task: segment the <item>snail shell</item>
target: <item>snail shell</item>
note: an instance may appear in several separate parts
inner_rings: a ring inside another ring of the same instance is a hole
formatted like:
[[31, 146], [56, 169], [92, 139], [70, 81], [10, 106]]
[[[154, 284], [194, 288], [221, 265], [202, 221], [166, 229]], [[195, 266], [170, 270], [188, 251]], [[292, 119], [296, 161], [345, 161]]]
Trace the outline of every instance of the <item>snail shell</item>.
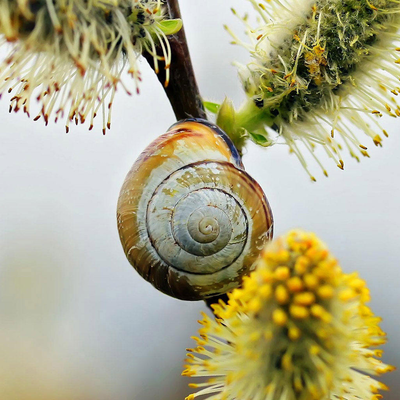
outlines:
[[269, 205], [261, 188], [244, 170], [239, 154], [230, 139], [217, 127], [204, 120], [189, 119], [175, 124], [163, 135], [150, 144], [133, 165], [124, 182], [119, 198], [117, 212], [119, 234], [127, 258], [141, 276], [161, 291], [171, 296], [185, 300], [197, 300], [215, 296], [224, 293], [240, 284], [241, 277], [249, 272], [263, 245], [272, 237], [273, 219]]

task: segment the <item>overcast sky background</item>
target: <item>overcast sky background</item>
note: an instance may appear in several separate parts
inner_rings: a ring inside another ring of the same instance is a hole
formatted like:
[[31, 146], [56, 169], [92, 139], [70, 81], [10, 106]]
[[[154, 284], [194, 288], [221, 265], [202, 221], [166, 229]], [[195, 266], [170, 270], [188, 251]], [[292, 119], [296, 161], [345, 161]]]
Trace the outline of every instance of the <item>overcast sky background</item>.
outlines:
[[[126, 174], [141, 151], [174, 122], [174, 116], [162, 89], [144, 60], [141, 64], [143, 75], [140, 96], [127, 97], [121, 90], [116, 97], [111, 131], [102, 136], [99, 120], [95, 129], [89, 133], [86, 126], [73, 127], [67, 135], [62, 123], [45, 127], [21, 114], [8, 114], [8, 99], [0, 100], [0, 396], [2, 400], [123, 400], [183, 399], [188, 393], [188, 379], [180, 377], [186, 347], [193, 346], [190, 336], [198, 330], [199, 311], [206, 309], [202, 302], [181, 302], [163, 295], [141, 279], [125, 259], [117, 233], [115, 211], [119, 191]], [[319, 152], [331, 177], [325, 178], [314, 165], [317, 183], [312, 183], [294, 156], [289, 155], [285, 146], [263, 149], [250, 145], [244, 159], [245, 168], [263, 187], [274, 212], [276, 236], [296, 227], [313, 231], [326, 241], [346, 272], [358, 271], [371, 288], [373, 312], [383, 317], [382, 328], [390, 335], [384, 358], [387, 363], [399, 365], [399, 305], [400, 213], [399, 209], [400, 137], [400, 121], [389, 120], [386, 125], [390, 135], [379, 149], [369, 144], [370, 159], [365, 159], [359, 164], [346, 155], [344, 173]], [[230, 39], [221, 26], [226, 22], [238, 32], [244, 30], [229, 11], [231, 5], [243, 9], [248, 5], [245, 1], [183, 0], [181, 6], [194, 65], [202, 95], [207, 99], [220, 101], [228, 95], [238, 106], [243, 99], [235, 68], [230, 65], [233, 60], [247, 61], [249, 56], [244, 50], [229, 44]], [[393, 389], [384, 399], [395, 400], [400, 389], [399, 374], [395, 372], [382, 379]]]

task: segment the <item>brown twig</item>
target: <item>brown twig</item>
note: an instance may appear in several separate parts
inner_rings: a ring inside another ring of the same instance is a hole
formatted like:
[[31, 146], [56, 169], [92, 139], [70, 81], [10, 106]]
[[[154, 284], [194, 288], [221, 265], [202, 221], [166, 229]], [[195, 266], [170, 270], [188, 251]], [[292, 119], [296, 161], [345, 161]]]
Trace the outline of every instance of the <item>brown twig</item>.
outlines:
[[[169, 37], [172, 59], [170, 69], [170, 78], [168, 86], [164, 88], [175, 114], [177, 120], [193, 117], [207, 119], [196, 81], [192, 64], [186, 39], [184, 27], [178, 33]], [[167, 0], [167, 5], [170, 19], [181, 18], [178, 0]], [[160, 82], [164, 85], [166, 76], [164, 68], [157, 75]], [[153, 55], [146, 53], [144, 55], [151, 66], [154, 70]]]

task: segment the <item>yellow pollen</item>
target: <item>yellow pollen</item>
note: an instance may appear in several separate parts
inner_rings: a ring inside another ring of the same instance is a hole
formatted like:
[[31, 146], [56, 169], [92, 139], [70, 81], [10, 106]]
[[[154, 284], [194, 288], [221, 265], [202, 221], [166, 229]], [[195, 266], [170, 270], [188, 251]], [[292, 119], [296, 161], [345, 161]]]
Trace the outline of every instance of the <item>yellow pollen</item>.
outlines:
[[283, 281], [288, 279], [290, 277], [290, 273], [289, 268], [285, 266], [280, 266], [282, 267], [278, 267], [275, 271], [275, 275], [274, 273], [276, 279], [279, 280]]
[[319, 318], [322, 316], [325, 311], [323, 307], [321, 305], [317, 304], [314, 304], [310, 309], [312, 316]]
[[285, 250], [281, 250], [277, 252], [265, 252], [262, 257], [263, 257], [266, 262], [277, 263], [286, 263], [290, 258], [290, 253]]
[[275, 291], [275, 297], [278, 303], [282, 304], [286, 304], [289, 300], [289, 294], [286, 288], [282, 285], [278, 285]]
[[288, 318], [286, 314], [282, 309], [278, 308], [279, 309], [274, 310], [272, 316], [272, 318], [275, 324], [279, 326], [285, 326]]
[[261, 286], [259, 290], [259, 294], [262, 298], [266, 299], [270, 298], [270, 297], [272, 293], [272, 289], [271, 285], [267, 284], [265, 284]]
[[377, 146], [382, 146], [382, 142], [381, 144], [382, 140], [381, 137], [379, 135], [375, 135], [373, 139], [374, 144]]
[[223, 311], [222, 307], [218, 304], [212, 304], [211, 307], [216, 315], [221, 315], [222, 311]]
[[382, 390], [388, 391], [389, 389], [389, 387], [383, 383], [379, 382], [379, 389]]
[[322, 306], [318, 304], [314, 304], [310, 309], [311, 313], [311, 315], [322, 320], [324, 322], [329, 323], [331, 322], [333, 317], [332, 316], [329, 312], [325, 310]]
[[349, 283], [349, 286], [354, 289], [356, 290], [360, 290], [365, 287], [365, 281], [359, 278], [354, 278], [356, 279], [352, 279]]
[[228, 294], [230, 300], [231, 299], [236, 300], [240, 298], [241, 297], [242, 291], [239, 289], [234, 289], [233, 291]]
[[375, 356], [380, 358], [380, 356], [381, 358], [383, 354], [383, 350], [377, 349], [375, 349], [373, 353], [374, 353]]
[[370, 158], [369, 153], [367, 151], [363, 150], [362, 149], [361, 154], [365, 157], [366, 157]]
[[321, 349], [320, 348], [320, 347], [316, 345], [312, 345], [309, 350], [310, 354], [313, 355], [317, 355], [319, 354]]
[[182, 372], [182, 376], [186, 376], [191, 377], [195, 375], [196, 374], [195, 371], [190, 370], [192, 369], [186, 369]]
[[[258, 284], [255, 280], [248, 276], [247, 276], [243, 278], [243, 289], [248, 292], [251, 293], [251, 292], [255, 293], [258, 289]], [[243, 297], [243, 294], [242, 295]]]
[[[273, 278], [273, 275], [271, 271], [265, 268], [261, 268], [260, 271], [260, 275], [262, 279], [265, 283], [269, 283], [272, 282]], [[261, 259], [260, 261], [262, 262], [266, 262], [265, 261]]]
[[295, 263], [295, 267], [294, 267], [296, 272], [301, 275], [303, 274], [307, 271], [309, 264], [309, 260], [308, 258], [304, 256], [299, 256], [301, 257], [298, 257]]
[[346, 302], [355, 298], [356, 296], [357, 298], [357, 293], [352, 289], [350, 288], [349, 288], [342, 290], [339, 294], [339, 299], [345, 302]]
[[293, 318], [298, 319], [305, 319], [309, 317], [309, 312], [307, 308], [302, 306], [295, 305], [291, 305], [289, 309], [290, 314]]
[[304, 278], [304, 282], [307, 288], [311, 290], [315, 289], [319, 284], [319, 280], [317, 276], [310, 274], [305, 274], [303, 280]]
[[301, 330], [296, 327], [291, 327], [290, 329], [289, 327], [288, 335], [291, 340], [294, 341], [300, 338], [301, 334]]
[[335, 292], [334, 291], [333, 287], [329, 285], [324, 285], [320, 287], [319, 287], [317, 291], [318, 296], [323, 299], [328, 299], [333, 297]]
[[256, 313], [260, 311], [262, 307], [262, 304], [258, 298], [253, 298], [248, 304], [248, 310], [252, 312]]
[[303, 284], [302, 280], [298, 277], [297, 276], [290, 278], [287, 283], [287, 285], [288, 289], [292, 292], [298, 292], [302, 290], [304, 285]]
[[193, 336], [191, 336], [191, 339], [196, 341], [197, 344], [203, 346], [207, 343], [203, 340], [197, 337]]
[[303, 292], [305, 293], [300, 293], [295, 295], [294, 298], [294, 303], [300, 305], [304, 306], [308, 306], [314, 303], [315, 301], [315, 296], [313, 293], [309, 292]]

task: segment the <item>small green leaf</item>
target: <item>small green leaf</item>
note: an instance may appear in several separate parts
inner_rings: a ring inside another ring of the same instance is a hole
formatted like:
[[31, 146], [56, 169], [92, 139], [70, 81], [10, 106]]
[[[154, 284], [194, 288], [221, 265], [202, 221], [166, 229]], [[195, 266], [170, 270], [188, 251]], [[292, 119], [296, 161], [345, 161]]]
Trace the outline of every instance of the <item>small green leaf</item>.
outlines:
[[226, 97], [219, 109], [216, 121], [217, 126], [219, 126], [224, 132], [228, 134], [235, 143], [234, 137], [236, 133], [235, 118], [235, 110], [233, 104], [231, 100]]
[[212, 102], [207, 101], [203, 101], [203, 104], [206, 110], [214, 114], [217, 114], [220, 107], [220, 104]]
[[252, 141], [258, 145], [265, 147], [267, 147], [271, 145], [271, 143], [268, 137], [265, 135], [252, 132], [248, 132], [249, 136]]
[[170, 19], [159, 22], [158, 27], [162, 30], [165, 35], [172, 35], [177, 33], [182, 28], [183, 24], [181, 19]]

